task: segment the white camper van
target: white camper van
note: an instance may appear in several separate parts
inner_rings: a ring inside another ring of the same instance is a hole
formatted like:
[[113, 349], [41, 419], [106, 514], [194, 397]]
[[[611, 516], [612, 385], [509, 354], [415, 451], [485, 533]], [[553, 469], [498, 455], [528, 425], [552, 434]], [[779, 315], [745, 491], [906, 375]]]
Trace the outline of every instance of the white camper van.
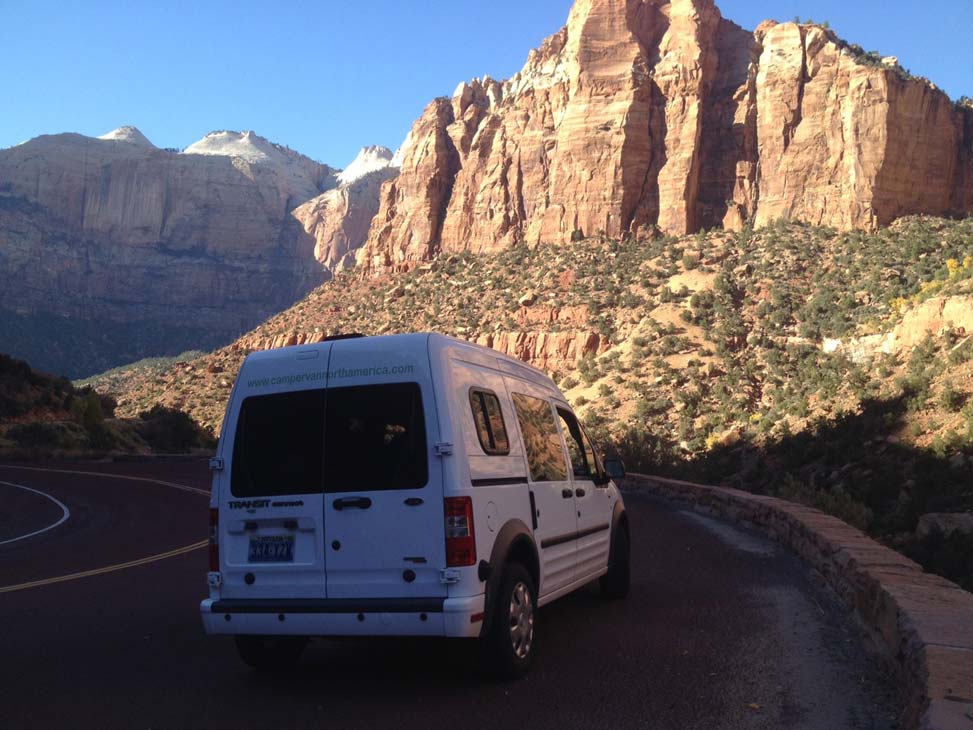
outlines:
[[338, 338], [318, 344], [255, 353], [246, 358], [231, 395], [212, 472], [209, 596], [200, 606], [206, 632], [234, 636], [242, 659], [256, 668], [271, 667], [295, 660], [310, 637], [362, 635], [478, 637], [500, 674], [522, 676], [533, 659], [538, 608], [597, 578], [606, 597], [625, 597], [629, 584], [630, 527], [621, 495], [611, 478], [625, 475], [619, 460], [603, 462], [554, 381], [538, 370], [493, 350], [436, 334]]

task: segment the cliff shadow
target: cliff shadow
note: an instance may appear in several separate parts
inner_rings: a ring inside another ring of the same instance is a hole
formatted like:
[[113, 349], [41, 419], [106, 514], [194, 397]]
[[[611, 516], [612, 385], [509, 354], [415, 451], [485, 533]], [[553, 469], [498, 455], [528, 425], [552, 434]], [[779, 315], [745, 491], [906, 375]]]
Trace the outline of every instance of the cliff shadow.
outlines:
[[[719, 25], [717, 36], [717, 74], [703, 101], [703, 111], [700, 159], [701, 163], [699, 185], [697, 195], [697, 220], [701, 227], [709, 229], [722, 227], [731, 205], [739, 205], [742, 201], [734, 201], [738, 184], [753, 185], [757, 159], [756, 111], [753, 80], [750, 76], [760, 48], [752, 33], [723, 18]], [[745, 179], [740, 181], [740, 162], [750, 164]], [[745, 219], [753, 211], [743, 210], [740, 216]], [[742, 106], [745, 112], [741, 121], [740, 110]]]
[[858, 411], [833, 420], [811, 423], [805, 431], [758, 443], [745, 436], [735, 443], [727, 443], [693, 458], [680, 458], [678, 446], [650, 436], [644, 443], [619, 444], [630, 469], [706, 484], [726, 486], [772, 496], [818, 508], [856, 526], [922, 564], [925, 569], [944, 576], [973, 592], [973, 533], [916, 533], [920, 516], [929, 513], [973, 511], [973, 442], [968, 438], [952, 442], [939, 438], [928, 448], [917, 448], [902, 441], [901, 434], [907, 429], [908, 396], [864, 401]]
[[668, 159], [666, 144], [668, 129], [666, 118], [666, 99], [650, 70], [657, 66], [661, 57], [661, 42], [670, 26], [669, 18], [656, 5], [644, 3], [630, 4], [627, 19], [628, 27], [639, 43], [641, 59], [635, 71], [640, 83], [628, 118], [633, 127], [638, 120], [643, 120], [644, 128], [628, 128], [621, 152], [621, 159], [626, 161], [622, 182], [623, 196], [621, 204], [622, 230], [635, 234], [640, 228], [656, 226], [660, 216], [659, 174]]

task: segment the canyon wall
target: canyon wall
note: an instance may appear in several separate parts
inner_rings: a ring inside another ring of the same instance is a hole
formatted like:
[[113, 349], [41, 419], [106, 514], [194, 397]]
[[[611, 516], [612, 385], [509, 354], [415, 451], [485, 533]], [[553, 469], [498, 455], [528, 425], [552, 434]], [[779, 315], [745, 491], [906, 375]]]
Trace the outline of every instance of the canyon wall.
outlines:
[[231, 340], [292, 303], [325, 280], [364, 240], [377, 207], [380, 183], [389, 175], [379, 169], [339, 180], [337, 171], [251, 133], [214, 132], [182, 152], [155, 148], [137, 129], [122, 128], [100, 138], [64, 134], [39, 137], [0, 153], [0, 351], [27, 358], [34, 366], [77, 377], [142, 357], [216, 346]]
[[818, 25], [765, 22], [751, 33], [723, 18], [712, 0], [576, 0], [565, 28], [531, 52], [522, 71], [503, 83], [486, 78], [459, 85], [452, 98], [433, 100], [413, 127], [402, 153], [401, 174], [383, 186], [379, 210], [358, 260], [364, 271], [407, 269], [441, 251], [487, 251], [521, 242], [561, 242], [583, 235], [682, 234], [719, 226], [734, 228], [786, 218], [843, 229], [874, 228], [907, 214], [961, 215], [973, 211], [973, 109], [958, 106], [926, 80], [911, 77], [892, 59], [877, 62]]

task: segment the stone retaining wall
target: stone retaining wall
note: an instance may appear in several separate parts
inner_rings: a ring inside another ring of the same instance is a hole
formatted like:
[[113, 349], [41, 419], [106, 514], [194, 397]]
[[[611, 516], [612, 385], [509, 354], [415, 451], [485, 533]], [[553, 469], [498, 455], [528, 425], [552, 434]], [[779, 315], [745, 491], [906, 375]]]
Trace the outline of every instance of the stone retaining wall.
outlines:
[[821, 576], [873, 636], [901, 678], [907, 694], [906, 727], [924, 730], [973, 730], [973, 595], [945, 579], [923, 572], [920, 566], [902, 555], [875, 542], [860, 531], [816, 509], [734, 489], [701, 485], [642, 475], [629, 475], [623, 486], [629, 491], [652, 493], [687, 506], [700, 512], [735, 522], [763, 534], [793, 550]]

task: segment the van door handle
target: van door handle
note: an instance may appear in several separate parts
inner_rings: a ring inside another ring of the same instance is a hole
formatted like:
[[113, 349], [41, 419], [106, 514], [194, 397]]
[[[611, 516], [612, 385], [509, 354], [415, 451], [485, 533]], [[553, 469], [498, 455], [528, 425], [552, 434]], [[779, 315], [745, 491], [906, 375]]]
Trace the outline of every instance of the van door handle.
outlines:
[[369, 509], [372, 504], [371, 499], [366, 497], [348, 497], [334, 500], [333, 505], [334, 509], [340, 511], [347, 508]]
[[565, 488], [566, 489], [562, 489], [562, 497], [566, 499], [573, 498], [574, 494], [571, 489]]
[[585, 490], [581, 488], [577, 488], [574, 493], [576, 497], [583, 497], [587, 494]]

